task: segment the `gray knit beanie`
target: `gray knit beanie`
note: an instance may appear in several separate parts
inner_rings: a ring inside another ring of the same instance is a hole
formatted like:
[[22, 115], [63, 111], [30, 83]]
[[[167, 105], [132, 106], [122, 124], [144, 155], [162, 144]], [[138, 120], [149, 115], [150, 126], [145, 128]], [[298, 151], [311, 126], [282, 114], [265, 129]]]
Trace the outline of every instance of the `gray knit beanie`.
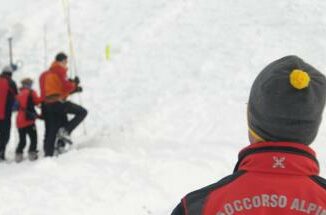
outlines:
[[322, 117], [322, 113], [325, 105], [326, 89], [326, 81], [325, 76], [316, 69], [296, 56], [287, 56], [273, 62], [263, 69], [254, 82], [251, 89], [248, 105], [248, 124], [251, 132], [266, 141], [286, 141], [302, 143], [308, 145], [315, 139]]
[[2, 69], [2, 73], [6, 73], [9, 74], [13, 73], [13, 70], [11, 66], [6, 66]]

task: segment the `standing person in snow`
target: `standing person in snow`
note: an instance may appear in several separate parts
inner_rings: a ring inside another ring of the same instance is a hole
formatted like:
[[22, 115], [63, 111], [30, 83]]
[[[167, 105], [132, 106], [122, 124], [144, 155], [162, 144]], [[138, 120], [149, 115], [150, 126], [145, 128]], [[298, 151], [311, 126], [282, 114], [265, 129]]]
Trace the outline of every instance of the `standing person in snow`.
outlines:
[[[42, 112], [45, 122], [45, 133], [44, 146], [45, 156], [53, 156], [54, 152], [56, 139], [65, 140], [63, 141], [71, 142], [70, 137], [71, 132], [83, 121], [87, 114], [87, 110], [84, 108], [67, 100], [68, 96], [73, 93], [82, 91], [82, 89], [79, 85], [79, 78], [77, 77], [73, 80], [69, 80], [67, 76], [67, 70], [68, 58], [66, 54], [62, 53], [58, 53], [55, 58], [55, 60], [48, 71], [46, 71], [41, 75], [40, 80], [41, 96], [44, 101], [42, 105]], [[75, 116], [71, 120], [67, 120], [67, 114], [71, 114]]]
[[242, 150], [239, 155], [239, 160], [232, 175], [226, 177], [216, 183], [186, 195], [172, 213], [172, 215], [219, 215], [242, 214], [252, 215], [259, 214], [271, 215], [280, 214], [326, 214], [326, 180], [319, 176], [319, 165], [314, 152], [309, 146], [315, 138], [322, 118], [326, 95], [326, 78], [319, 71], [296, 56], [287, 56], [269, 64], [258, 76], [252, 86], [248, 106], [248, 120], [250, 145]]
[[15, 101], [15, 97], [17, 94], [17, 90], [16, 83], [12, 80], [12, 76], [13, 70], [11, 66], [8, 66], [4, 67], [0, 76], [0, 161], [4, 161], [5, 159], [5, 153], [7, 144], [9, 141], [10, 137], [11, 123], [11, 119], [13, 107]]
[[38, 158], [37, 151], [37, 130], [35, 124], [35, 120], [40, 117], [35, 110], [35, 106], [41, 103], [41, 98], [37, 94], [32, 88], [33, 82], [30, 78], [26, 78], [21, 81], [22, 87], [17, 97], [18, 107], [17, 122], [17, 126], [19, 134], [19, 141], [18, 145], [16, 149], [16, 154], [15, 158], [16, 162], [21, 162], [23, 159], [23, 153], [26, 143], [26, 137], [28, 134], [30, 141], [30, 146], [28, 152], [28, 156], [29, 160], [33, 161]]

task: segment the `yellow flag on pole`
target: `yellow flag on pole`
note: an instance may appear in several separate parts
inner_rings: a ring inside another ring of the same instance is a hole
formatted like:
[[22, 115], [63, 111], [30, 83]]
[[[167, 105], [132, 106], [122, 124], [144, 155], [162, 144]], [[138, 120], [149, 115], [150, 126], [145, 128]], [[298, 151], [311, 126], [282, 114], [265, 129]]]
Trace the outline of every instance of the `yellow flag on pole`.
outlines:
[[106, 60], [109, 61], [110, 59], [111, 52], [110, 54], [111, 51], [110, 48], [110, 45], [107, 45], [105, 51]]

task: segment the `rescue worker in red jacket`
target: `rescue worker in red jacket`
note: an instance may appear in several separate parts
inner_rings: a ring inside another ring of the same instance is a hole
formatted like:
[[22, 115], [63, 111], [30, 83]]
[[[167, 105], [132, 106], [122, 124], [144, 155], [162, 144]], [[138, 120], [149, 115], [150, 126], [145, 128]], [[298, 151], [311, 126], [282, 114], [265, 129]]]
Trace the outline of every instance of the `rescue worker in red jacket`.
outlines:
[[[44, 146], [45, 156], [53, 156], [56, 142], [56, 140], [63, 140], [67, 142], [71, 142], [70, 137], [71, 132], [83, 121], [87, 114], [87, 110], [79, 105], [73, 103], [67, 100], [68, 96], [76, 92], [80, 92], [83, 90], [79, 85], [79, 78], [76, 77], [74, 80], [69, 80], [67, 76], [67, 69], [68, 59], [67, 55], [63, 53], [56, 54], [55, 60], [48, 71], [45, 71], [40, 77], [41, 96], [44, 101], [42, 105], [42, 112], [45, 122], [45, 133]], [[74, 116], [71, 120], [67, 120], [67, 114], [70, 114]]]
[[11, 123], [11, 119], [13, 107], [15, 101], [15, 97], [17, 94], [17, 88], [15, 83], [12, 79], [12, 76], [13, 70], [11, 66], [6, 66], [2, 71], [1, 75], [0, 76], [0, 161], [6, 160], [5, 159], [5, 153], [7, 144], [9, 141], [10, 137]]
[[319, 215], [326, 214], [326, 180], [319, 176], [319, 166], [315, 153], [309, 146], [315, 138], [320, 124], [325, 103], [326, 91], [326, 78], [319, 71], [296, 56], [286, 56], [268, 65], [258, 76], [252, 86], [248, 106], [248, 120], [250, 145], [242, 150], [239, 154], [239, 159], [233, 174], [224, 178], [218, 182], [188, 194], [182, 199], [180, 204], [173, 210], [172, 215], [229, 215], [233, 214], [260, 215], [299, 214], [297, 215], [310, 214]]
[[38, 158], [37, 151], [37, 131], [35, 121], [39, 116], [35, 109], [35, 106], [41, 103], [42, 100], [32, 88], [33, 82], [30, 78], [26, 78], [21, 81], [22, 87], [19, 93], [16, 98], [18, 103], [18, 112], [16, 121], [19, 134], [19, 141], [18, 145], [16, 149], [16, 156], [15, 158], [16, 162], [21, 162], [23, 159], [23, 152], [26, 145], [26, 136], [29, 136], [30, 142], [30, 146], [28, 152], [28, 156], [29, 160], [33, 161]]

